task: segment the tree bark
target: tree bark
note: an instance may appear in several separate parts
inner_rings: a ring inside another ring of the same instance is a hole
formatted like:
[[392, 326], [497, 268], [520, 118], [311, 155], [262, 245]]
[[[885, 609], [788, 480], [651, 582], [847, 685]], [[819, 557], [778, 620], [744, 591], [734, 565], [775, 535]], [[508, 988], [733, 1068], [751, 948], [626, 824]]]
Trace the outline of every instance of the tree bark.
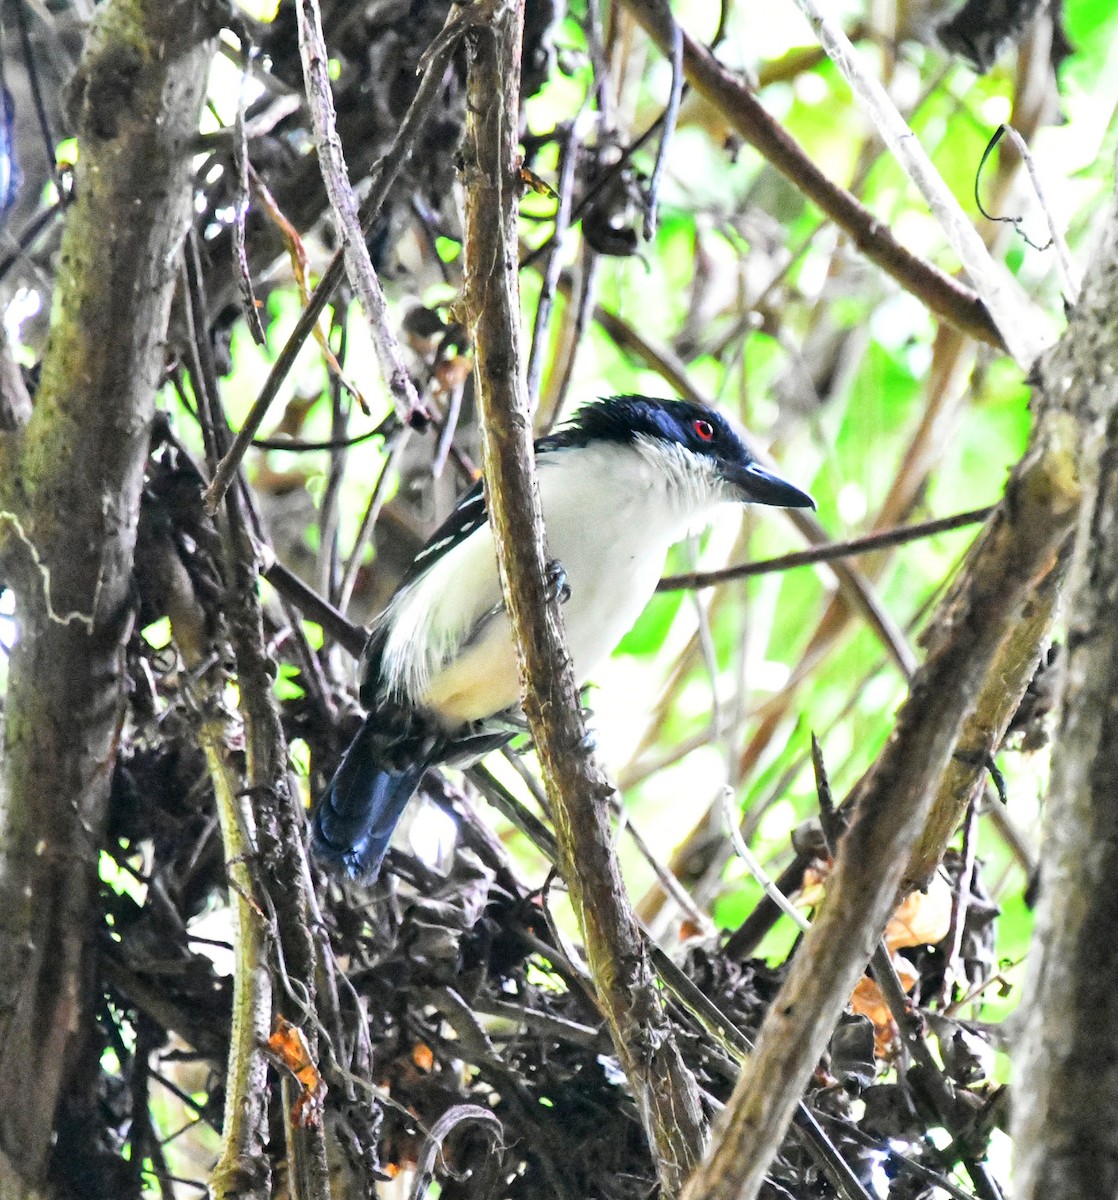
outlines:
[[77, 112], [80, 152], [61, 250], [51, 334], [33, 410], [25, 426], [0, 436], [0, 565], [15, 594], [21, 639], [12, 654], [0, 778], [0, 1055], [0, 1172], [30, 1192], [46, 1184], [59, 1104], [83, 1055], [95, 934], [93, 905], [107, 796], [118, 746], [124, 699], [124, 645], [131, 628], [130, 578], [142, 479], [181, 244], [191, 215], [190, 154], [213, 48], [207, 6], [184, 0], [113, 0], [99, 8], [72, 91]]
[[1024, 1020], [1015, 1060], [1014, 1116], [1015, 1178], [1021, 1200], [1093, 1198], [1118, 1195], [1118, 1128], [1111, 1117], [1118, 1107], [1118, 950], [1113, 933], [1118, 925], [1118, 803], [1118, 708], [1115, 703], [1118, 651], [1115, 603], [1118, 598], [1118, 391], [1113, 374], [1118, 348], [1118, 199], [1114, 200], [1079, 303], [1072, 314], [1067, 335], [1041, 367], [1041, 386], [1047, 402], [1070, 410], [1084, 431], [1083, 454], [1087, 499], [1081, 514], [1069, 614], [1066, 684], [1045, 817], [1040, 902], [1023, 1008]]

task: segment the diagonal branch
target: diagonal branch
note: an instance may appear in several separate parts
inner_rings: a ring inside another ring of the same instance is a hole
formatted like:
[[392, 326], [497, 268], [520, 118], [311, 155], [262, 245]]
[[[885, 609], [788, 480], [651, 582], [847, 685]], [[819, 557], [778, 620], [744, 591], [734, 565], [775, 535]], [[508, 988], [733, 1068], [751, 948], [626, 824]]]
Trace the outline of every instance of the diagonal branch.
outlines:
[[[205, 497], [211, 513], [215, 512], [236, 475], [240, 464], [293, 366], [303, 344], [310, 335], [345, 274], [345, 256], [340, 248], [334, 255], [274, 363], [265, 382], [228, 451], [215, 471]], [[421, 83], [389, 149], [373, 170], [368, 193], [361, 209], [362, 229], [369, 228], [404, 166], [411, 157], [419, 135], [435, 107], [445, 72], [457, 47], [462, 31], [474, 23], [470, 8], [458, 14], [452, 9], [446, 28], [424, 57]]]
[[924, 197], [997, 326], [1003, 340], [1020, 367], [1027, 369], [1053, 339], [1051, 329], [1046, 327], [1040, 313], [1008, 270], [993, 259], [982, 239], [879, 81], [865, 68], [842, 28], [828, 17], [814, 0], [795, 0], [830, 57], [858, 96], [886, 145]]
[[[920, 299], [936, 315], [977, 340], [1002, 347], [1002, 336], [982, 298], [944, 272], [904, 248], [891, 233], [856, 197], [829, 180], [791, 136], [769, 115], [741, 79], [721, 64], [707, 49], [684, 32], [684, 72], [691, 87], [721, 113], [729, 125], [851, 238], [857, 248], [905, 289]], [[627, 8], [665, 55], [671, 49], [672, 19], [664, 0], [623, 0]]]
[[402, 351], [389, 322], [386, 298], [370, 256], [336, 125], [336, 118], [328, 70], [328, 55], [317, 0], [299, 0], [296, 6], [300, 48], [318, 159], [334, 217], [338, 225], [348, 277], [365, 311], [382, 374], [398, 414], [405, 420], [419, 407], [420, 401], [404, 362]]
[[806, 1082], [891, 913], [913, 845], [925, 821], [935, 792], [951, 763], [966, 717], [973, 709], [1008, 629], [1032, 594], [1036, 581], [1049, 571], [1074, 522], [1080, 498], [1076, 429], [1064, 414], [1050, 414], [1038, 426], [1032, 448], [1015, 470], [1002, 506], [968, 559], [954, 593], [940, 607], [928, 659], [917, 673], [890, 740], [865, 781], [852, 826], [843, 841], [825, 903], [763, 1025], [754, 1054], [728, 1106], [722, 1141], [688, 1184], [684, 1200], [748, 1200], [756, 1196]]

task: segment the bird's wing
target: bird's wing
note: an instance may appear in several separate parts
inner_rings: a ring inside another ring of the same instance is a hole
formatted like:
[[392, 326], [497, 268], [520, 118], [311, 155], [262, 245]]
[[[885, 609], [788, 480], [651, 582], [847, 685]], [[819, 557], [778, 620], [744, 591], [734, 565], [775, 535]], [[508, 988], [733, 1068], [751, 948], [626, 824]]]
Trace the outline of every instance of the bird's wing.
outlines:
[[406, 587], [487, 522], [487, 509], [482, 480], [477, 480], [458, 500], [451, 512], [416, 555], [402, 582], [401, 587]]
[[[460, 496], [451, 512], [415, 556], [400, 584], [400, 590], [410, 585], [479, 529], [487, 523], [488, 517], [483, 480], [479, 479]], [[554, 451], [583, 443], [570, 430], [536, 440], [535, 451], [538, 459], [545, 460]]]
[[[361, 699], [368, 709], [377, 708], [385, 700], [419, 703], [430, 680], [504, 610], [483, 484], [480, 479], [461, 496], [452, 511], [418, 552], [388, 607], [374, 624], [361, 661]], [[562, 432], [536, 442], [536, 457], [543, 466], [552, 452], [580, 443]]]
[[420, 551], [387, 609], [375, 623], [362, 660], [362, 700], [369, 709], [380, 707], [383, 701], [420, 704], [430, 681], [474, 634], [479, 621], [487, 620], [502, 602], [494, 543], [488, 524], [484, 495], [479, 483], [463, 496], [449, 516]]

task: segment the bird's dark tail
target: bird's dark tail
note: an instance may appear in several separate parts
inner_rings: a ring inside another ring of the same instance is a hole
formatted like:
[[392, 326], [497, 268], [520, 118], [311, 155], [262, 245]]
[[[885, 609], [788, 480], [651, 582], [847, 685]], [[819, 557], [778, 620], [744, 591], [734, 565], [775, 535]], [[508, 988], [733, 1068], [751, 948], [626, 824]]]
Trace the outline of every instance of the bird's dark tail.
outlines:
[[376, 877], [396, 825], [428, 765], [423, 759], [400, 768], [386, 768], [377, 747], [381, 740], [367, 719], [345, 754], [333, 778], [316, 805], [311, 817], [311, 843], [315, 854], [329, 866], [342, 870], [354, 879], [368, 882]]

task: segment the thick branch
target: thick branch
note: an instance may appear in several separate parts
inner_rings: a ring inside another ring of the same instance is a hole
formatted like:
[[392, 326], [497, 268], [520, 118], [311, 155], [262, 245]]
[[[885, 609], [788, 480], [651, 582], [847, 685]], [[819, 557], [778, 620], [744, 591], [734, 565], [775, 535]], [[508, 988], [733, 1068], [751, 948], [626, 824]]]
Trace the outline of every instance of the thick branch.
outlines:
[[0, 778], [0, 954], [6, 966], [0, 983], [0, 1143], [30, 1183], [41, 1181], [47, 1168], [56, 1105], [87, 1028], [84, 1013], [96, 868], [123, 707], [123, 643], [130, 626], [130, 581], [141, 482], [181, 241], [191, 215], [190, 153], [212, 50], [203, 5], [183, 0], [112, 0], [99, 6], [75, 85], [81, 151], [60, 254], [51, 333], [35, 404], [15, 465], [1, 483], [0, 521], [9, 539], [8, 580], [16, 590], [20, 639], [12, 658]]
[[1017, 619], [1013, 621], [982, 686], [973, 711], [967, 717], [955, 752], [939, 786], [902, 881], [903, 892], [928, 886], [971, 802], [978, 797], [985, 783], [991, 756], [996, 753], [1035, 673], [1050, 636], [1058, 605], [1067, 583], [1069, 554], [1064, 552], [1024, 602]]
[[558, 608], [547, 592], [538, 497], [532, 465], [531, 425], [522, 378], [517, 267], [519, 6], [503, 6], [490, 27], [471, 38], [468, 93], [466, 254], [467, 288], [476, 349], [476, 379], [483, 420], [490, 517], [496, 534], [508, 608], [517, 636], [526, 684], [525, 708], [554, 812], [560, 862], [584, 936], [588, 960], [616, 1050], [640, 1108], [665, 1192], [674, 1195], [702, 1150], [705, 1134], [695, 1081], [682, 1061], [624, 890], [613, 848], [608, 812], [612, 789], [585, 749], [585, 729]]
[[771, 1006], [752, 1057], [728, 1107], [723, 1139], [686, 1188], [687, 1200], [755, 1197], [794, 1107], [894, 907], [901, 878], [936, 791], [952, 761], [967, 714], [972, 711], [1006, 633], [1041, 576], [1052, 569], [1053, 560], [1073, 524], [1080, 497], [1074, 423], [1055, 412], [1039, 425], [1032, 449], [1015, 471], [1002, 507], [980, 545], [969, 556], [958, 587], [939, 609], [929, 657], [915, 677], [891, 738], [868, 777], [852, 825], [842, 843], [823, 909], [796, 957], [791, 972]]
[[1051, 789], [1046, 803], [1040, 903], [1023, 1006], [1024, 1022], [1015, 1065], [1014, 1140], [1016, 1151], [1015, 1180], [1022, 1200], [1055, 1196], [1068, 1200], [1116, 1194], [1118, 1187], [1118, 1137], [1110, 1116], [1118, 1106], [1118, 1068], [1109, 1049], [1118, 1037], [1118, 1010], [1113, 1003], [1118, 970], [1114, 931], [1118, 918], [1118, 808], [1115, 804], [1115, 765], [1118, 760], [1118, 715], [1114, 700], [1118, 639], [1113, 602], [1118, 591], [1118, 400], [1112, 370], [1118, 350], [1118, 199], [1112, 205], [1066, 337], [1040, 367], [1040, 381], [1045, 403], [1073, 413], [1082, 432], [1080, 444], [1088, 496], [1080, 517], [1068, 625], [1067, 687], [1053, 759]]

